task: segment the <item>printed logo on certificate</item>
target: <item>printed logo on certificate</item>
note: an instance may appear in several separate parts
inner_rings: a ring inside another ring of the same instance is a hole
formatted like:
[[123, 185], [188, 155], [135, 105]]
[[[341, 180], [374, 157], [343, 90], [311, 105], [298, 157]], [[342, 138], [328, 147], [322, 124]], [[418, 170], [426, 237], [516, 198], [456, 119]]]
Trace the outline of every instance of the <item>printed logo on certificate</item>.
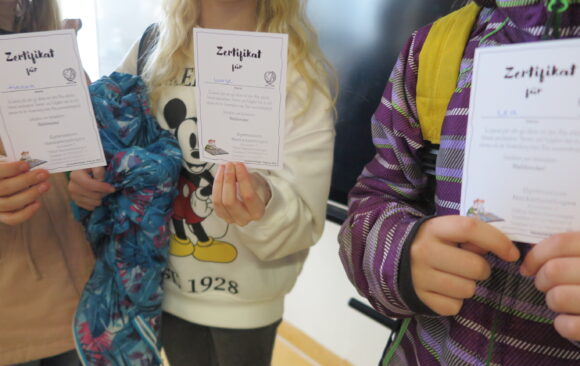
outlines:
[[462, 187], [461, 214], [478, 218], [494, 225], [515, 241], [536, 243], [554, 234], [580, 230], [580, 171], [576, 168], [580, 159], [580, 56], [580, 39], [530, 43], [477, 49], [474, 61], [474, 72], [470, 112], [467, 132]]
[[288, 38], [286, 34], [251, 32], [229, 31], [195, 28], [194, 33], [194, 51], [196, 68], [198, 119], [198, 132], [201, 147], [199, 159], [215, 163], [234, 162], [244, 162], [249, 168], [270, 169], [282, 168], [284, 137]]
[[31, 168], [42, 167], [53, 173], [102, 166], [106, 163], [90, 98], [78, 52], [75, 32], [70, 30], [48, 32], [28, 33], [0, 36], [0, 136], [8, 161], [22, 160], [28, 162]]

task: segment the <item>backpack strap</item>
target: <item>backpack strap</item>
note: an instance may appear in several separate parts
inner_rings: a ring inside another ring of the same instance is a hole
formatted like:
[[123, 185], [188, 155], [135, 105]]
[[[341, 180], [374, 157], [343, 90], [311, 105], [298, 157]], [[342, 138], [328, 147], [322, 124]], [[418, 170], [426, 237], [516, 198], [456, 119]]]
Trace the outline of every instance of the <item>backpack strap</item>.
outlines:
[[419, 67], [417, 89], [417, 108], [423, 139], [433, 144], [439, 144], [442, 126], [450, 100], [457, 86], [457, 82], [464, 50], [481, 8], [475, 2], [470, 4], [436, 21], [431, 28], [419, 56]]
[[159, 30], [157, 24], [153, 24], [149, 25], [143, 34], [140, 40], [138, 48], [137, 67], [137, 74], [142, 76], [143, 69], [146, 62], [157, 41], [159, 34]]

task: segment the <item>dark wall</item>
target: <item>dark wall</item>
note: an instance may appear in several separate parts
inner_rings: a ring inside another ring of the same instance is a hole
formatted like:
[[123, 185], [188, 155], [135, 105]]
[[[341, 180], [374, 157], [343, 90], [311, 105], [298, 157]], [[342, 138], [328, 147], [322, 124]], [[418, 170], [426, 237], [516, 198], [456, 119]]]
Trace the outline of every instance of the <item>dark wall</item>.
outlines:
[[386, 83], [400, 50], [414, 30], [433, 21], [451, 10], [455, 0], [309, 0], [308, 14], [318, 32], [323, 51], [337, 70], [340, 84], [340, 90], [337, 104], [336, 143], [330, 200], [346, 204], [347, 193], [354, 184], [363, 167], [374, 155], [374, 147], [371, 139], [370, 120], [379, 103]]

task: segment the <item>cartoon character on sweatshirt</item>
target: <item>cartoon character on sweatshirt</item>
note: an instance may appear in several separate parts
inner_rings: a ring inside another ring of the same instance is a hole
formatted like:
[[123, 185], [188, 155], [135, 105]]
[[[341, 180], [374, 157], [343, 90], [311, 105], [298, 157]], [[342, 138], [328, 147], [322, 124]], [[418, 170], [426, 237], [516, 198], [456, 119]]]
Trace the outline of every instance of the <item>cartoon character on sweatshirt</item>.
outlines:
[[[174, 211], [172, 219], [175, 233], [170, 238], [170, 254], [174, 256], [183, 257], [191, 256], [200, 261], [218, 263], [231, 263], [237, 258], [237, 250], [234, 245], [218, 240], [207, 233], [202, 223], [213, 213], [213, 204], [211, 200], [212, 188], [214, 180], [211, 170], [214, 164], [204, 162], [199, 160], [199, 141], [197, 135], [197, 118], [187, 118], [187, 108], [184, 102], [178, 98], [174, 98], [165, 105], [163, 114], [169, 129], [174, 130], [183, 154], [182, 169], [178, 184], [178, 195], [174, 201], [173, 207]], [[197, 241], [193, 243], [188, 232], [192, 233], [196, 237]]]

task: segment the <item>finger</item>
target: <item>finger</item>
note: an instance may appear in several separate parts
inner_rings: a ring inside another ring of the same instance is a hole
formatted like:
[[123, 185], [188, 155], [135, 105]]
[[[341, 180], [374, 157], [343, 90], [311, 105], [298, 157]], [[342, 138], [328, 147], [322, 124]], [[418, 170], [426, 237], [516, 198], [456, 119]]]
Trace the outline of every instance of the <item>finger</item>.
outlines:
[[17, 225], [26, 221], [29, 219], [37, 212], [41, 205], [40, 202], [36, 201], [20, 210], [14, 212], [10, 212], [0, 213], [0, 222], [12, 226]]
[[214, 179], [212, 190], [212, 199], [215, 213], [221, 218], [230, 224], [234, 223], [233, 219], [231, 218], [229, 214], [226, 210], [223, 204], [223, 198], [224, 172], [224, 166], [220, 165], [217, 170], [216, 175]]
[[485, 280], [491, 275], [491, 269], [489, 264], [484, 258], [477, 254], [452, 246], [443, 244], [437, 245], [420, 245], [414, 244], [411, 248], [411, 258], [412, 262], [422, 263], [426, 263], [430, 266], [440, 271], [472, 280]]
[[96, 201], [101, 201], [103, 197], [107, 195], [106, 193], [96, 192], [87, 190], [82, 187], [74, 181], [70, 181], [68, 186], [71, 197], [75, 200], [82, 198], [90, 199]]
[[537, 244], [527, 255], [521, 266], [521, 273], [526, 276], [534, 276], [545, 263], [552, 259], [562, 257], [580, 257], [580, 235], [579, 231], [574, 233], [564, 233], [551, 236]]
[[18, 175], [13, 177], [0, 180], [0, 197], [5, 197], [10, 196], [27, 189], [32, 186], [47, 181], [49, 177], [49, 173], [46, 170], [40, 169], [35, 171], [30, 171], [26, 173]]
[[563, 314], [561, 314], [556, 317], [554, 322], [554, 326], [557, 332], [563, 337], [572, 340], [576, 341], [580, 341], [580, 316]]
[[470, 243], [463, 243], [458, 245], [458, 247], [480, 255], [484, 255], [487, 254], [487, 251], [477, 246]]
[[29, 166], [27, 162], [21, 161], [15, 162], [6, 162], [0, 163], [0, 179], [2, 179], [16, 176], [23, 173], [29, 171]]
[[457, 315], [460, 311], [463, 305], [463, 300], [459, 299], [456, 299], [445, 296], [431, 292], [418, 292], [419, 298], [432, 310], [438, 314], [444, 316], [452, 316]]
[[254, 220], [260, 219], [264, 214], [265, 207], [264, 203], [257, 193], [256, 188], [253, 183], [250, 175], [243, 163], [238, 163], [235, 167], [236, 177], [239, 187], [241, 199], [250, 217]]
[[93, 178], [99, 181], [103, 181], [105, 177], [105, 171], [104, 167], [96, 167], [91, 169]]
[[559, 313], [566, 313], [576, 315], [580, 315], [580, 285], [559, 285], [549, 290], [546, 294], [546, 305], [553, 311]]
[[580, 284], [580, 257], [578, 258], [557, 258], [547, 261], [539, 270], [535, 278], [535, 286], [540, 291], [545, 292], [556, 286], [570, 284], [568, 285], [576, 284]]
[[83, 198], [79, 198], [81, 199], [75, 199], [74, 201], [76, 205], [88, 211], [94, 211], [97, 207], [101, 206], [102, 202], [100, 201], [97, 202], [95, 201]]
[[244, 225], [251, 220], [249, 213], [246, 208], [238, 198], [237, 191], [237, 185], [235, 167], [233, 163], [227, 163], [225, 167], [224, 176], [224, 182], [222, 196], [223, 205], [236, 224]]
[[509, 238], [495, 227], [491, 225], [474, 218], [458, 216], [443, 216], [426, 221], [423, 225], [428, 225], [430, 231], [438, 237], [451, 243], [469, 243], [495, 255], [506, 261], [512, 262], [517, 260], [520, 255], [519, 251]]
[[43, 193], [47, 192], [50, 188], [50, 184], [47, 182], [43, 182], [18, 193], [7, 197], [0, 198], [0, 212], [11, 212], [20, 210], [33, 203], [38, 200]]
[[417, 273], [413, 273], [413, 281], [415, 281], [415, 277], [417, 277], [418, 283], [422, 283], [426, 291], [457, 299], [465, 299], [473, 297], [475, 295], [476, 287], [475, 281], [470, 280], [460, 277], [437, 271], [417, 271]]
[[98, 181], [92, 177], [88, 174], [88, 170], [78, 170], [71, 173], [71, 181], [77, 184], [82, 190], [86, 191], [90, 191], [104, 193], [111, 193], [115, 192], [115, 188], [111, 185], [107, 183]]
[[92, 211], [98, 207], [102, 205], [102, 200], [98, 199], [88, 198], [90, 197], [76, 196], [72, 196], [73, 201], [80, 207], [81, 207], [87, 210]]

